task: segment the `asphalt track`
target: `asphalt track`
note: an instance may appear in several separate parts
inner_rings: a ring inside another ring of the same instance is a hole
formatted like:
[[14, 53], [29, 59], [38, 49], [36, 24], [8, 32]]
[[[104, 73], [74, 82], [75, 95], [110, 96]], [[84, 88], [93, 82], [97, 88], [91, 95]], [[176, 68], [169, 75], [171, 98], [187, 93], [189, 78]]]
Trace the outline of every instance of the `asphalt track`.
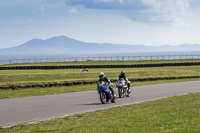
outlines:
[[[178, 95], [182, 95], [194, 92], [200, 92], [200, 81], [192, 81], [188, 82], [184, 82], [172, 83], [152, 85], [148, 85], [136, 87], [132, 87], [132, 92], [129, 98], [116, 98], [116, 103], [100, 104], [99, 96], [97, 92], [94, 87], [94, 91], [90, 91], [71, 93], [51, 95], [20, 98], [4, 99], [0, 99], [0, 127], [2, 127], [14, 125], [28, 122], [32, 122], [47, 119], [80, 113], [109, 108], [119, 106], [137, 103], [147, 101], [168, 97]], [[118, 91], [115, 89], [116, 93]]]

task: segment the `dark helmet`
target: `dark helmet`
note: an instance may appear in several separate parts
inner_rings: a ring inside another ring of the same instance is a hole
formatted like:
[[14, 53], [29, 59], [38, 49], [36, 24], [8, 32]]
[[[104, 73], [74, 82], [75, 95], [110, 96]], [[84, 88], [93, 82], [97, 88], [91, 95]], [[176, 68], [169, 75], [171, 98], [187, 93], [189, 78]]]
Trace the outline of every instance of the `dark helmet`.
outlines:
[[125, 71], [121, 71], [121, 75], [125, 75]]
[[103, 78], [104, 77], [104, 73], [102, 72], [100, 73], [99, 74], [99, 78]]

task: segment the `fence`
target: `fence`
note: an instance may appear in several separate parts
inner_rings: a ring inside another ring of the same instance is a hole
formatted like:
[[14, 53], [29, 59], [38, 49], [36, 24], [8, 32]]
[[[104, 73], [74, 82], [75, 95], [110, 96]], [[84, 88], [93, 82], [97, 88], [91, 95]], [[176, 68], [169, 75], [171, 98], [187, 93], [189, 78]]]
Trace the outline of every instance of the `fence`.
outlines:
[[49, 58], [31, 59], [16, 59], [4, 60], [0, 60], [0, 65], [7, 64], [25, 63], [33, 63], [50, 62], [66, 62], [83, 61], [121, 61], [138, 60], [167, 60], [184, 59], [200, 59], [200, 55], [158, 55], [156, 56], [121, 56], [103, 57], [74, 57], [56, 58]]

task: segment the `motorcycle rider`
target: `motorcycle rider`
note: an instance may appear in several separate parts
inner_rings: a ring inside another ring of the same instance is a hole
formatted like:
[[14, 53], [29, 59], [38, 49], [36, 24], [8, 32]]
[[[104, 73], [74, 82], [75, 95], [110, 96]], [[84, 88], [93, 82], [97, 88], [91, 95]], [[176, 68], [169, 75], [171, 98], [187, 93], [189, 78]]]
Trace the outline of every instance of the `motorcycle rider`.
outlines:
[[99, 78], [98, 83], [104, 81], [102, 82], [108, 83], [106, 84], [110, 87], [109, 88], [114, 96], [116, 96], [116, 95], [112, 87], [111, 86], [111, 82], [109, 78], [105, 76], [103, 72], [102, 72], [100, 73], [99, 74]]
[[130, 87], [130, 82], [125, 74], [125, 71], [121, 71], [121, 74], [118, 76], [117, 83], [121, 78], [125, 80], [125, 83], [128, 87], [128, 93], [130, 93], [131, 92]]

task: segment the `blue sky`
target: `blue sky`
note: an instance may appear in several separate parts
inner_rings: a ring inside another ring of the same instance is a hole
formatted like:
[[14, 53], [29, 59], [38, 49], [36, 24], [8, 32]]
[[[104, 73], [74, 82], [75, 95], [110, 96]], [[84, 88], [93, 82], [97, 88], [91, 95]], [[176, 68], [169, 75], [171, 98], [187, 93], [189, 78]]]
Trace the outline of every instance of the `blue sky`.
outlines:
[[63, 35], [85, 42], [107, 43], [122, 44], [130, 44], [135, 45], [140, 44], [157, 46], [164, 45], [177, 45], [186, 43], [191, 44], [200, 44], [200, 14], [199, 16], [200, 8], [200, 0], [0, 0], [0, 48], [4, 48], [16, 46], [24, 43], [34, 38], [43, 39], [47, 39], [51, 37]]

